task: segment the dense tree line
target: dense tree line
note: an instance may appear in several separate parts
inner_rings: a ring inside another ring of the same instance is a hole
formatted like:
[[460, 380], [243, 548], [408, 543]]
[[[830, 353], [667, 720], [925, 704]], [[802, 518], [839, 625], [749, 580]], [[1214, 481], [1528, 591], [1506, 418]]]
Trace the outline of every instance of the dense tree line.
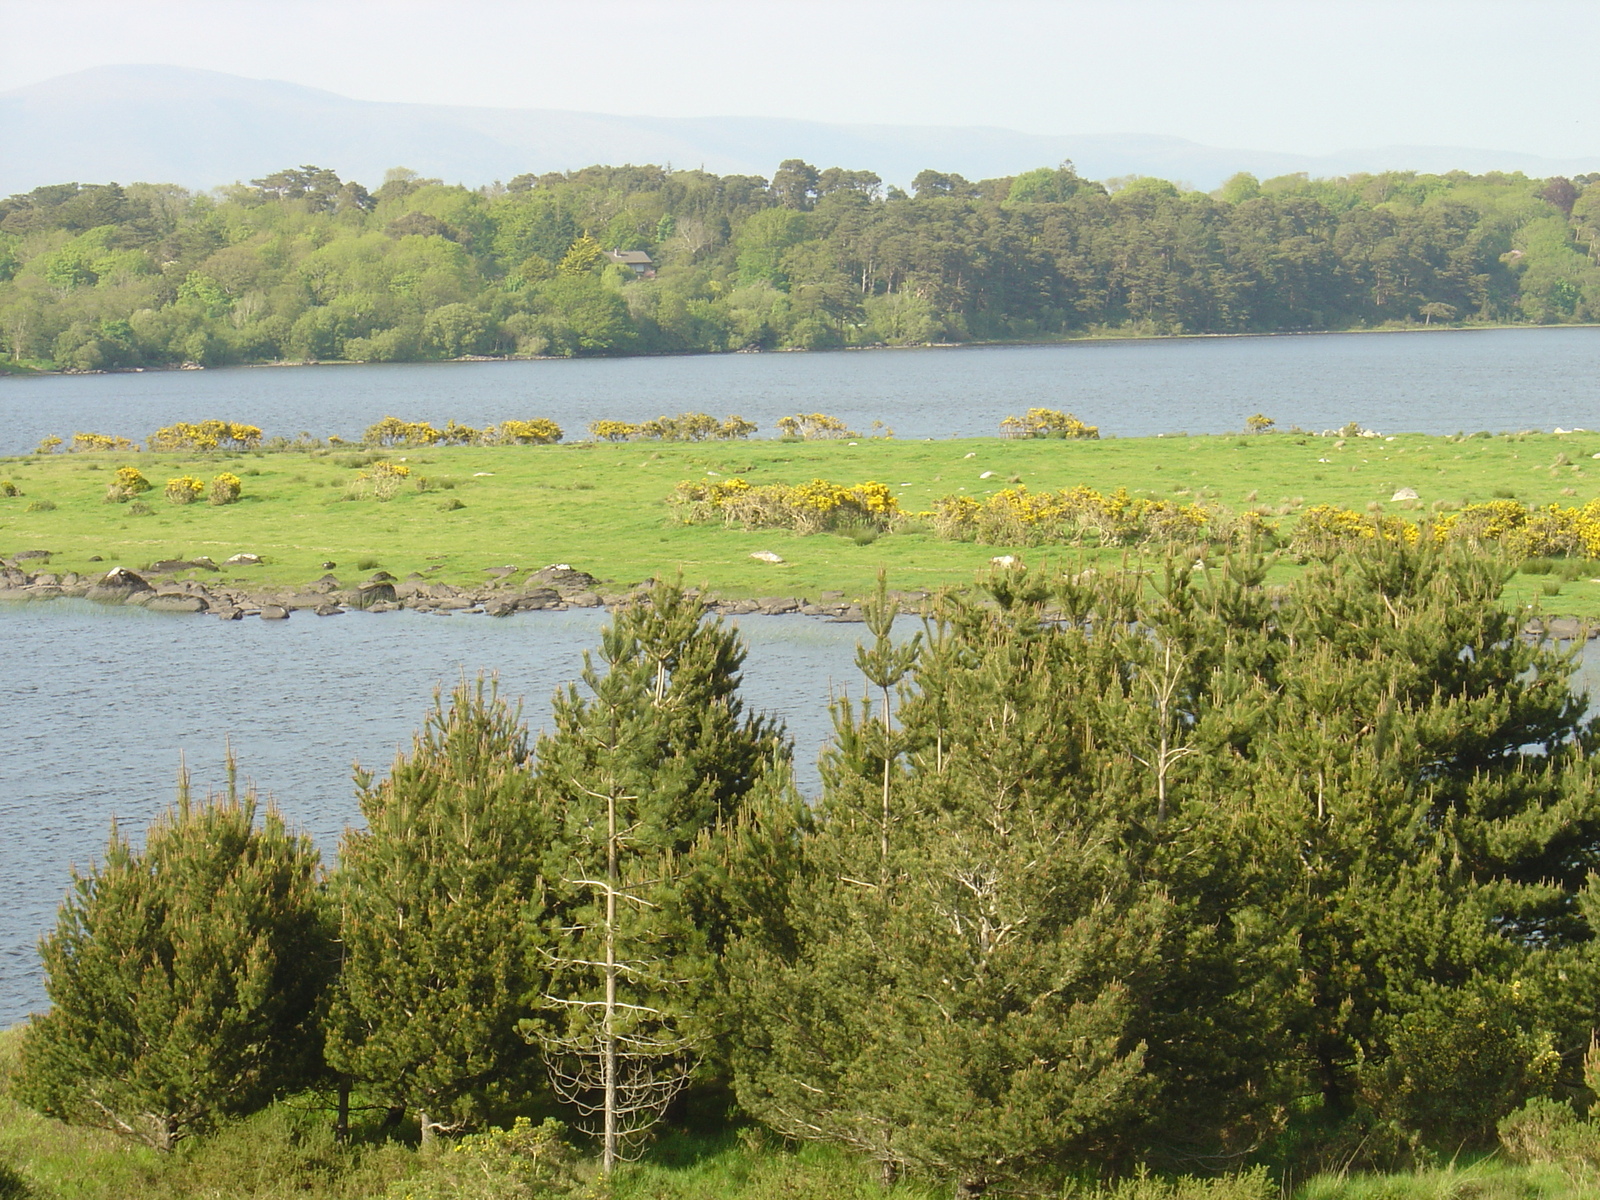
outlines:
[[358, 777], [365, 828], [348, 832], [324, 889], [308, 889], [310, 850], [236, 801], [180, 808], [136, 854], [117, 838], [105, 865], [79, 880], [45, 949], [52, 1006], [25, 1037], [23, 1094], [45, 1112], [120, 1128], [166, 1146], [276, 1092], [317, 1084], [418, 1118], [425, 1138], [559, 1101], [617, 1149], [690, 1093], [731, 1087], [742, 1112], [789, 1137], [843, 1145], [897, 1176], [945, 1179], [963, 1196], [1145, 1162], [1189, 1170], [1225, 1168], [1264, 1154], [1348, 1164], [1482, 1144], [1524, 1102], [1592, 1105], [1584, 1061], [1599, 1023], [1593, 881], [1600, 854], [1597, 732], [1572, 686], [1573, 656], [1526, 640], [1497, 599], [1504, 573], [1493, 563], [1435, 548], [1378, 544], [1364, 559], [1312, 565], [1291, 590], [1265, 587], [1260, 559], [1150, 577], [996, 572], [979, 596], [950, 599], [909, 639], [884, 594], [868, 606], [861, 698], [838, 701], [820, 800], [808, 806], [794, 792], [783, 730], [739, 706], [740, 641], [673, 585], [618, 615], [580, 681], [557, 696], [554, 729], [536, 743], [490, 687], [462, 684], [381, 782]]
[[[595, 167], [470, 190], [396, 169], [375, 192], [310, 165], [201, 195], [166, 184], [53, 185], [0, 201], [0, 344], [11, 361], [78, 369], [274, 360], [407, 360], [475, 355], [668, 352], [1055, 337], [1098, 330], [1161, 333], [1328, 329], [1461, 320], [1541, 323], [1600, 320], [1600, 176], [1536, 180], [1517, 175], [1387, 173], [1330, 180], [1236, 176], [1210, 196], [1147, 177], [1096, 184], [1065, 165], [982, 182], [925, 170], [910, 195], [869, 173], [787, 161], [768, 179], [647, 167]], [[649, 264], [615, 261], [625, 251], [645, 251]]]

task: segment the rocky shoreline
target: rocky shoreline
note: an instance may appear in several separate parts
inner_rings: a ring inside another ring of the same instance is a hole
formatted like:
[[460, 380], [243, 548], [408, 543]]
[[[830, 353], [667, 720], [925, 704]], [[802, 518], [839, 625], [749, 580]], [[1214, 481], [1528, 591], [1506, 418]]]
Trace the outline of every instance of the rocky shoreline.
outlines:
[[[459, 586], [430, 580], [418, 572], [402, 580], [380, 569], [358, 582], [346, 582], [333, 573], [338, 564], [324, 564], [329, 572], [311, 583], [287, 588], [254, 588], [204, 580], [203, 575], [222, 571], [210, 558], [158, 561], [135, 571], [118, 565], [99, 577], [48, 571], [49, 555], [41, 551], [28, 551], [0, 560], [0, 602], [76, 597], [104, 604], [142, 607], [152, 611], [208, 615], [225, 620], [246, 619], [283, 620], [298, 612], [330, 617], [354, 609], [369, 612], [408, 610], [436, 614], [507, 616], [517, 612], [623, 607], [634, 601], [646, 585], [617, 588], [565, 563], [530, 570], [508, 565], [489, 569], [483, 585]], [[727, 615], [804, 615], [838, 621], [861, 621], [860, 607], [841, 592], [821, 592], [815, 597], [771, 597], [756, 599], [706, 598], [711, 611]], [[917, 609], [930, 598], [927, 592], [893, 593], [907, 611]], [[260, 565], [256, 556], [239, 554], [222, 565], [237, 569]]]

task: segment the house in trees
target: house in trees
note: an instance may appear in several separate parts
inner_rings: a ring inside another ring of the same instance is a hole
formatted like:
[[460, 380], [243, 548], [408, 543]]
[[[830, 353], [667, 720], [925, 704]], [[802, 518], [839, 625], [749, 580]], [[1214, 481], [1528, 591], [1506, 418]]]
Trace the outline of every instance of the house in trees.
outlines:
[[605, 256], [609, 261], [629, 268], [637, 275], [647, 278], [653, 278], [655, 274], [653, 261], [646, 252], [639, 250], [625, 250], [613, 249], [605, 252]]

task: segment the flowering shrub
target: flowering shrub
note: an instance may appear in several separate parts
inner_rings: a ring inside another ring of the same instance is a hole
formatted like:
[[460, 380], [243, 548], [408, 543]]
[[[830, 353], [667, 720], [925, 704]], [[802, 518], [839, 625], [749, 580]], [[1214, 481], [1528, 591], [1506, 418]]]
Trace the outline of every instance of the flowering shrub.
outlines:
[[7, 479], [5, 480], [0, 480], [0, 497], [18, 497], [23, 494], [19, 488], [13, 481]]
[[820, 440], [854, 438], [860, 435], [851, 430], [840, 419], [821, 413], [795, 415], [779, 419], [776, 424], [783, 437], [804, 440]]
[[[537, 418], [525, 421], [509, 419], [501, 422], [496, 440], [502, 444], [553, 444], [561, 441], [564, 435], [561, 427], [548, 418]], [[485, 441], [493, 431], [492, 425], [485, 433]]]
[[607, 419], [601, 419], [590, 423], [588, 430], [595, 439], [617, 442], [628, 440], [639, 432], [639, 425]]
[[[363, 442], [369, 445], [382, 446], [422, 446], [435, 444], [444, 437], [444, 433], [427, 422], [407, 422], [391, 416], [387, 416], [366, 429], [363, 435]], [[458, 425], [457, 429], [467, 429]], [[475, 437], [477, 431], [472, 431]]]
[[1082, 485], [1056, 492], [1033, 493], [1020, 486], [1000, 491], [984, 500], [964, 495], [940, 497], [929, 518], [940, 537], [1000, 544], [1037, 544], [1056, 541], [1080, 544], [1092, 539], [1098, 545], [1132, 545], [1153, 542], [1175, 543], [1271, 531], [1255, 514], [1229, 519], [1227, 514], [1200, 505], [1132, 496], [1124, 488], [1107, 495]]
[[147, 439], [147, 448], [152, 451], [206, 451], [220, 448], [253, 449], [260, 445], [263, 434], [262, 429], [252, 425], [211, 419], [195, 423], [179, 422], [152, 432]]
[[184, 505], [191, 503], [202, 495], [205, 490], [205, 484], [199, 479], [186, 475], [168, 480], [165, 489], [165, 496], [168, 501], [175, 504]]
[[757, 430], [756, 424], [736, 415], [732, 416], [721, 422], [709, 414], [692, 412], [673, 417], [663, 416], [641, 424], [632, 436], [640, 440], [689, 441], [718, 440], [733, 440], [748, 437]]
[[105, 503], [120, 503], [125, 502], [142, 493], [151, 490], [153, 486], [138, 469], [130, 466], [125, 466], [117, 469], [112, 480], [108, 485], [104, 499]]
[[558, 1197], [592, 1196], [599, 1193], [584, 1188], [578, 1168], [578, 1155], [563, 1141], [564, 1125], [550, 1117], [537, 1127], [525, 1116], [518, 1116], [510, 1129], [493, 1128], [464, 1136], [437, 1155], [427, 1157], [415, 1172], [390, 1184], [381, 1200], [538, 1200], [554, 1200]]
[[1047, 438], [1092, 440], [1099, 438], [1099, 427], [1086, 424], [1072, 414], [1039, 407], [1029, 408], [1023, 417], [1009, 416], [1001, 422], [1002, 435], [1009, 438]]
[[48, 435], [39, 443], [34, 452], [36, 454], [54, 454], [63, 443], [62, 439], [55, 435]]
[[844, 527], [887, 529], [901, 513], [897, 498], [886, 484], [870, 481], [847, 488], [818, 478], [798, 485], [777, 484], [754, 486], [742, 479], [732, 478], [707, 485], [690, 480], [679, 484], [668, 501], [686, 524], [718, 519], [747, 528], [785, 528], [804, 535]]
[[127, 451], [135, 451], [139, 448], [136, 443], [118, 435], [106, 435], [89, 432], [76, 432], [73, 437], [70, 449], [75, 452], [99, 452], [116, 450]]
[[[1579, 507], [1563, 507], [1555, 504], [1530, 508], [1512, 500], [1497, 500], [1471, 505], [1433, 520], [1426, 532], [1436, 543], [1457, 543], [1479, 550], [1498, 547], [1514, 558], [1543, 557], [1600, 558], [1600, 498]], [[1291, 541], [1291, 549], [1301, 558], [1327, 558], [1352, 545], [1381, 538], [1415, 543], [1423, 536], [1424, 528], [1394, 516], [1366, 514], [1319, 504], [1304, 512]]]
[[225, 472], [215, 476], [210, 485], [208, 501], [211, 505], [224, 505], [234, 503], [240, 498], [242, 491], [242, 482], [240, 478], [230, 473]]
[[[355, 500], [370, 498], [380, 501], [389, 501], [411, 475], [411, 468], [406, 464], [384, 460], [373, 464], [369, 471], [361, 472], [347, 490], [345, 498]], [[420, 491], [425, 484], [420, 476], [415, 482]]]

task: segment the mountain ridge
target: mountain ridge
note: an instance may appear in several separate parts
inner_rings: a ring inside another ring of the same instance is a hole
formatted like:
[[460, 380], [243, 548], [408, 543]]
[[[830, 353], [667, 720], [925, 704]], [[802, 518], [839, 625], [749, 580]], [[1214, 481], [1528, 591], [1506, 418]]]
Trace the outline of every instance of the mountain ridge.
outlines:
[[768, 176], [785, 157], [872, 171], [903, 187], [924, 167], [980, 178], [1008, 175], [1071, 158], [1086, 178], [1156, 175], [1208, 190], [1238, 170], [1267, 176], [1302, 172], [1319, 177], [1385, 169], [1515, 171], [1541, 176], [1600, 170], [1600, 152], [1590, 161], [1460, 147], [1386, 146], [1315, 155], [1219, 147], [1161, 134], [1042, 135], [989, 126], [956, 127], [826, 123], [795, 118], [634, 116], [561, 110], [436, 105], [360, 100], [321, 88], [184, 67], [131, 64], [97, 67], [0, 93], [0, 195], [66, 181], [168, 182], [203, 190], [303, 163], [316, 163], [375, 186], [388, 167], [399, 166], [473, 186], [522, 174], [628, 162], [704, 168], [715, 172]]

